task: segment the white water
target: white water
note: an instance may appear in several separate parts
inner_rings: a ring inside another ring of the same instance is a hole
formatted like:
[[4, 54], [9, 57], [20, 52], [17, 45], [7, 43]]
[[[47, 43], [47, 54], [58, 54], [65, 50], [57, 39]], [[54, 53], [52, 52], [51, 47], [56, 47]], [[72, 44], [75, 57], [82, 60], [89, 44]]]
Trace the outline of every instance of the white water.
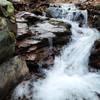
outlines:
[[[93, 29], [91, 29], [88, 27], [84, 27], [80, 28], [77, 23], [69, 21], [64, 19], [63, 21], [70, 23], [72, 26], [72, 40], [68, 45], [64, 47], [61, 53], [61, 56], [55, 58], [54, 65], [52, 69], [48, 71], [44, 72], [46, 73], [46, 75], [45, 79], [41, 80], [36, 81], [38, 82], [32, 83], [34, 84], [33, 93], [33, 100], [100, 100], [97, 94], [100, 94], [100, 74], [98, 73], [93, 73], [88, 71], [88, 60], [90, 53], [92, 47], [95, 41], [96, 40], [100, 38], [100, 34], [97, 30]], [[18, 95], [17, 92], [16, 94]]]

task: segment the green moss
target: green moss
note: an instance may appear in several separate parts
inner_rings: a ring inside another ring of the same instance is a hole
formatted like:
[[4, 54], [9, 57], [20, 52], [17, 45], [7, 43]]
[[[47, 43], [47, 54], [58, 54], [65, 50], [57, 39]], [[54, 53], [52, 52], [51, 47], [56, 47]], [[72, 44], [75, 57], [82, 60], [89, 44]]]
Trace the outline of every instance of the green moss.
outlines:
[[53, 25], [63, 26], [67, 29], [64, 31], [69, 32], [70, 32], [71, 25], [66, 23], [65, 22], [52, 19], [48, 21], [50, 22], [49, 23]]
[[12, 16], [14, 13], [14, 8], [12, 3], [10, 1], [7, 6], [7, 10], [8, 16]]
[[6, 19], [2, 17], [0, 17], [0, 29], [5, 29], [5, 28], [7, 25]]
[[15, 42], [15, 36], [13, 32], [10, 32], [8, 33], [11, 41], [14, 42]]
[[[13, 4], [9, 1], [5, 0], [0, 0], [0, 7], [1, 5], [0, 11], [2, 12], [3, 16], [8, 17], [12, 16], [13, 14], [14, 16], [14, 8]], [[6, 9], [6, 7], [7, 7], [7, 8]], [[2, 9], [1, 10], [1, 8], [2, 8]]]

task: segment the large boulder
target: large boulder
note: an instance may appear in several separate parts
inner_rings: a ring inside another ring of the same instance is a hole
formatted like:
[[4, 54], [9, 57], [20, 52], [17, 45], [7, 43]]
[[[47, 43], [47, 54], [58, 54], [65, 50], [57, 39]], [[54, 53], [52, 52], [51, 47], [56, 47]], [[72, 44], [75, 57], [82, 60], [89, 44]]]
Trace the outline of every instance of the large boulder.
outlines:
[[[8, 91], [14, 87], [12, 86], [14, 86], [18, 83], [20, 78], [26, 74], [28, 73], [28, 69], [26, 65], [26, 62], [19, 56], [17, 56], [13, 58], [7, 61], [7, 62], [0, 65], [0, 78], [1, 76], [0, 81], [0, 100], [3, 100], [1, 99], [6, 97], [5, 96], [10, 92]], [[4, 100], [6, 100], [5, 98]]]

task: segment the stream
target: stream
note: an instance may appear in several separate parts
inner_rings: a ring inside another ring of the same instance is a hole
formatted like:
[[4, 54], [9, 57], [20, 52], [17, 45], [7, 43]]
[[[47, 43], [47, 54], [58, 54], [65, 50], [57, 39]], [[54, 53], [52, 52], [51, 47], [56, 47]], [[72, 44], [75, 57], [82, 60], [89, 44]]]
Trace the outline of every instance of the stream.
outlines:
[[[91, 51], [91, 47], [92, 48], [95, 41], [100, 38], [100, 33], [95, 29], [93, 29], [89, 28], [87, 20], [88, 15], [86, 10], [80, 10], [73, 4], [61, 4], [60, 7], [54, 7], [48, 8], [52, 13], [53, 17], [54, 17], [58, 20], [60, 20], [66, 23], [72, 24], [71, 25], [71, 30], [72, 34], [70, 43], [63, 47], [62, 52], [61, 50], [61, 55], [56, 57], [55, 58], [53, 67], [50, 68], [52, 69], [47, 70], [43, 70], [45, 74], [45, 75], [44, 79], [39, 79], [36, 81], [27, 81], [24, 86], [21, 84], [18, 85], [15, 89], [12, 95], [12, 99], [10, 100], [100, 100], [99, 96], [100, 94], [100, 75], [99, 71], [97, 72], [90, 72], [89, 69], [88, 62]], [[30, 88], [28, 87], [29, 83], [31, 85]], [[26, 99], [22, 99], [23, 97], [28, 98]], [[52, 47], [52, 42], [50, 43], [51, 47]], [[81, 18], [77, 17], [80, 16], [81, 16]]]

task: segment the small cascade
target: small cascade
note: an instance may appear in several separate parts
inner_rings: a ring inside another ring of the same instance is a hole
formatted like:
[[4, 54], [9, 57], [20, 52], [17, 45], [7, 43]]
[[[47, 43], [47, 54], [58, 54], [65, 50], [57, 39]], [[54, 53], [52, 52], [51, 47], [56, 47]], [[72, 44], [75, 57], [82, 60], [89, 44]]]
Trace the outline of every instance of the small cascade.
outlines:
[[[31, 82], [33, 85], [32, 96], [32, 100], [100, 100], [100, 97], [97, 95], [100, 95], [100, 73], [98, 72], [89, 72], [88, 67], [88, 62], [90, 54], [91, 49], [95, 41], [100, 38], [100, 34], [96, 29], [92, 29], [88, 27], [83, 27], [86, 23], [87, 25], [87, 11], [82, 11], [75, 7], [75, 5], [64, 4], [63, 6], [63, 4], [57, 7], [49, 8], [49, 9], [52, 13], [53, 17], [58, 18], [58, 20], [62, 20], [63, 21], [71, 24], [72, 28], [71, 27], [72, 35], [72, 41], [66, 46], [65, 46], [61, 52], [61, 56], [59, 56], [55, 58], [53, 67], [49, 70], [44, 72], [46, 75], [44, 79], [39, 79], [35, 82]], [[83, 24], [80, 28], [79, 23], [80, 23], [77, 19], [77, 18], [80, 14], [81, 13], [84, 18], [83, 23]], [[20, 88], [17, 87], [14, 92], [12, 96], [16, 98], [13, 100], [19, 100], [17, 99], [16, 99], [19, 93], [15, 92]], [[27, 88], [27, 91], [29, 91], [26, 86], [25, 93]], [[52, 43], [49, 44], [52, 46]], [[74, 16], [73, 14], [74, 12]]]
[[86, 26], [87, 24], [87, 19], [88, 17], [87, 10], [80, 10], [73, 4], [62, 4], [56, 7], [54, 6], [49, 7], [48, 9], [51, 14], [52, 12], [52, 17], [56, 18], [65, 19], [72, 21], [78, 22], [78, 23]]

